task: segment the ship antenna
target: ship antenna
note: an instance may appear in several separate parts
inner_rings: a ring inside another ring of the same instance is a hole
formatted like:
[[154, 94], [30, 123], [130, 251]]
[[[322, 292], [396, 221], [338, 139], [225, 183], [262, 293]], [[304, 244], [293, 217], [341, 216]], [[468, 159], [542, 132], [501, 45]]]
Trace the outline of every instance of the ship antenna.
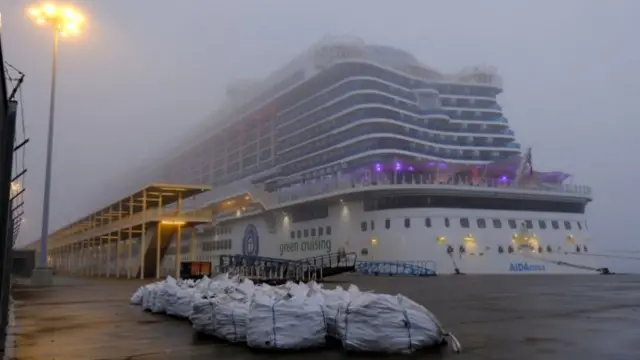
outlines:
[[518, 186], [521, 184], [523, 176], [527, 170], [531, 174], [533, 173], [532, 158], [532, 148], [528, 147], [525, 151], [522, 157], [516, 174], [516, 178], [514, 180], [514, 186]]

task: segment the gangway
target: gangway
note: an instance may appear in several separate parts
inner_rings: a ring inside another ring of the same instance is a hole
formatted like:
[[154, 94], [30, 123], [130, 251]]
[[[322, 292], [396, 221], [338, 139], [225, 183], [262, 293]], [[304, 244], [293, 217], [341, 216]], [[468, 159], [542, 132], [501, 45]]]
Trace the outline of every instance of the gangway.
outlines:
[[356, 263], [356, 272], [360, 274], [369, 275], [376, 275], [385, 274], [391, 276], [395, 275], [416, 276], [437, 276], [436, 263], [432, 261], [408, 262], [400, 261], [361, 261]]
[[337, 252], [298, 260], [244, 255], [220, 255], [217, 271], [222, 273], [227, 272], [236, 273], [247, 277], [257, 282], [279, 283], [290, 281], [294, 282], [315, 280], [320, 281], [327, 277], [333, 276], [344, 273], [355, 271], [356, 265], [357, 255], [354, 253]]
[[[160, 277], [160, 265], [165, 252], [174, 235], [178, 234], [176, 240], [179, 249], [181, 229], [211, 222], [211, 210], [184, 210], [183, 201], [210, 190], [210, 186], [157, 183], [151, 184], [92, 213], [49, 235], [47, 254], [50, 265], [57, 271], [85, 275], [114, 276], [119, 277], [124, 267], [127, 277]], [[132, 250], [134, 242], [139, 244], [139, 261], [132, 260]], [[120, 260], [124, 243], [129, 256], [123, 265]], [[39, 240], [28, 244], [27, 248], [38, 250]], [[116, 273], [111, 275], [111, 263], [114, 259], [116, 263]], [[178, 255], [176, 273], [179, 271]]]

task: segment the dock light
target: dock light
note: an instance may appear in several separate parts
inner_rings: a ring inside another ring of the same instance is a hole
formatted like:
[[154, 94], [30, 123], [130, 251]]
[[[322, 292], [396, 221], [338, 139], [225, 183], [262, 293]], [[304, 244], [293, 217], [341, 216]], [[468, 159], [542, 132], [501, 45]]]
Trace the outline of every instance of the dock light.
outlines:
[[75, 8], [68, 6], [58, 6], [52, 3], [45, 3], [43, 4], [31, 6], [27, 8], [27, 14], [32, 21], [39, 25], [46, 25], [51, 26], [61, 37], [75, 36], [80, 34], [83, 27], [86, 23], [85, 17]]
[[182, 221], [164, 220], [163, 221], [162, 219], [161, 224], [166, 225], [176, 225], [181, 226], [186, 224], [186, 222]]
[[47, 259], [48, 249], [48, 235], [50, 204], [51, 175], [53, 144], [57, 65], [58, 53], [58, 45], [60, 37], [78, 36], [86, 23], [85, 16], [71, 6], [58, 6], [52, 3], [43, 3], [43, 4], [31, 6], [26, 9], [27, 16], [36, 24], [51, 27], [53, 31], [53, 46], [50, 103], [47, 143], [44, 194], [43, 201], [41, 237], [40, 242], [40, 257], [38, 267], [45, 269], [49, 267]]

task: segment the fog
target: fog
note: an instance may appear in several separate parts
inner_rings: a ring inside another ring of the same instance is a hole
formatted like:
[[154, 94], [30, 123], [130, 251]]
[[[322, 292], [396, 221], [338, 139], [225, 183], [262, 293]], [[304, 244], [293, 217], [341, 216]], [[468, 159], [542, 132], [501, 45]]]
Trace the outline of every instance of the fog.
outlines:
[[[596, 1], [578, 0], [391, 1], [387, 0], [311, 1], [289, 0], [251, 1], [193, 0], [83, 1], [73, 2], [89, 16], [89, 27], [82, 37], [64, 40], [60, 46], [50, 230], [56, 229], [115, 199], [108, 197], [124, 185], [129, 174], [165, 155], [167, 149], [209, 116], [221, 104], [226, 85], [238, 78], [263, 78], [325, 36], [346, 34], [363, 38], [366, 42], [392, 46], [408, 51], [424, 63], [442, 71], [455, 71], [464, 66], [480, 64], [495, 65], [504, 80], [504, 93], [498, 98], [520, 142], [534, 150], [534, 167], [539, 170], [560, 170], [575, 174], [574, 182], [592, 186], [596, 196], [588, 211], [590, 229], [599, 241], [611, 243], [610, 249], [637, 249], [630, 224], [637, 216], [633, 208], [640, 192], [633, 190], [633, 182], [640, 174], [636, 162], [640, 94], [640, 51], [637, 46], [639, 0]], [[28, 75], [23, 90], [23, 103], [30, 142], [27, 152], [26, 215], [19, 241], [21, 245], [38, 239], [40, 233], [50, 81], [52, 32], [30, 23], [23, 11], [28, 2], [2, 1], [4, 59]]]

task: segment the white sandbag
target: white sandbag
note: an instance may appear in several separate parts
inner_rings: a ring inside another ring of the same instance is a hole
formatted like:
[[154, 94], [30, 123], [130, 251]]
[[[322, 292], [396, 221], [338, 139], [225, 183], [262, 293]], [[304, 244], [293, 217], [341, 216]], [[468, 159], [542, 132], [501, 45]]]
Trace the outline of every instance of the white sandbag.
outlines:
[[144, 286], [144, 292], [142, 304], [143, 310], [150, 311], [151, 311], [154, 305], [155, 299], [157, 295], [157, 292], [159, 285], [160, 287], [160, 283], [154, 283]]
[[138, 288], [132, 296], [130, 300], [130, 304], [133, 305], [141, 305], [142, 303], [143, 298], [144, 294], [145, 291], [144, 286], [142, 286]]
[[197, 299], [194, 303], [191, 311], [188, 316], [194, 330], [200, 333], [211, 335], [214, 335], [213, 318], [213, 299]]
[[169, 297], [172, 292], [176, 291], [177, 284], [175, 279], [171, 276], [167, 276], [165, 280], [157, 285], [153, 304], [151, 307], [151, 312], [156, 313], [163, 313], [166, 311], [167, 303]]
[[339, 339], [340, 337], [337, 330], [336, 319], [340, 308], [346, 306], [350, 299], [359, 296], [361, 292], [358, 287], [351, 284], [346, 292], [342, 287], [338, 286], [334, 290], [323, 289], [321, 285], [315, 284], [310, 284], [315, 291], [318, 291], [323, 298], [323, 303], [327, 328], [327, 334], [335, 338]]
[[[351, 351], [358, 351], [408, 354], [420, 349], [442, 344], [447, 336], [451, 335], [443, 331], [441, 326], [435, 317], [424, 307], [401, 295], [394, 296], [385, 294], [362, 293], [361, 295], [351, 299], [345, 306], [340, 308], [336, 317], [337, 330], [344, 348]], [[456, 339], [452, 337], [454, 350], [459, 352], [460, 346]]]
[[169, 315], [175, 316], [181, 318], [187, 318], [192, 310], [194, 304], [199, 295], [198, 291], [193, 288], [180, 288], [175, 291], [169, 294], [167, 299], [166, 312]]
[[252, 348], [271, 349], [301, 349], [319, 347], [325, 345], [326, 328], [322, 306], [322, 299], [317, 293], [310, 296], [299, 296], [281, 299], [274, 298], [260, 293], [256, 293], [249, 309], [247, 336], [247, 345]]
[[216, 299], [213, 302], [213, 326], [215, 335], [222, 339], [235, 343], [246, 342], [248, 318], [250, 303], [250, 299], [246, 298], [239, 294], [226, 295]]

